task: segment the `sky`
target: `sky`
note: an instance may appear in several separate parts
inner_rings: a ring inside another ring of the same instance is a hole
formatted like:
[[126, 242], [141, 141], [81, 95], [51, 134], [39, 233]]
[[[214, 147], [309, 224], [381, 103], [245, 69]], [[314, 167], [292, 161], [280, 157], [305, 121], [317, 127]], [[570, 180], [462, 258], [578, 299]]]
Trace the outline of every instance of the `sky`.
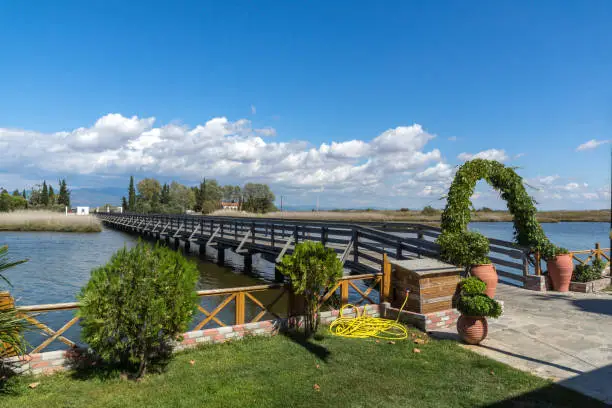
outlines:
[[[0, 187], [26, 189], [39, 182], [66, 177], [76, 196], [80, 188], [99, 193], [99, 200], [107, 200], [107, 192], [127, 187], [129, 175], [195, 184], [204, 177], [224, 183], [268, 182], [284, 204], [328, 208], [404, 208], [441, 207], [457, 166], [474, 157], [494, 159], [517, 168], [541, 209], [610, 209], [610, 164], [612, 126], [612, 1], [401, 1], [215, 2], [193, 1], [6, 1], [0, 2]], [[474, 206], [506, 207], [495, 192], [482, 181], [472, 199]]]

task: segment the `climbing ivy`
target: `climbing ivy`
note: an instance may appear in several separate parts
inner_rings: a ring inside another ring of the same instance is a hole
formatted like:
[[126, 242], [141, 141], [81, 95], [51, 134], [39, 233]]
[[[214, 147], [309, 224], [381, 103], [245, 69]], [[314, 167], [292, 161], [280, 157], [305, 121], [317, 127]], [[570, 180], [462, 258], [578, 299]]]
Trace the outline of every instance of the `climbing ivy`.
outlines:
[[511, 167], [507, 167], [497, 161], [481, 159], [474, 159], [463, 164], [458, 170], [448, 193], [446, 206], [441, 219], [441, 226], [443, 235], [447, 233], [460, 234], [466, 233], [468, 225], [471, 219], [471, 203], [470, 199], [474, 192], [476, 184], [480, 179], [484, 180], [496, 190], [506, 202], [509, 210], [513, 217], [515, 243], [539, 251], [551, 245], [536, 217], [537, 210], [535, 206], [535, 201], [526, 191], [521, 177]]

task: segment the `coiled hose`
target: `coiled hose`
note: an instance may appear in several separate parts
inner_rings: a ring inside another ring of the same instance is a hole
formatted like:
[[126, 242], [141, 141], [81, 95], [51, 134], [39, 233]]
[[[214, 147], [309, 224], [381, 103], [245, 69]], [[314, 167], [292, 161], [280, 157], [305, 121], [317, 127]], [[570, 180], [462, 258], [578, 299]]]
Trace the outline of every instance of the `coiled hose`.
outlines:
[[[407, 295], [398, 313], [396, 320], [387, 319], [376, 317], [371, 317], [366, 315], [365, 306], [361, 314], [357, 306], [350, 304], [344, 305], [340, 310], [338, 319], [332, 322], [329, 327], [330, 333], [336, 336], [351, 338], [375, 338], [387, 340], [404, 340], [408, 338], [408, 333], [406, 327], [398, 322], [400, 314], [406, 303], [408, 297]], [[344, 309], [352, 309], [355, 313], [355, 317], [344, 317]]]

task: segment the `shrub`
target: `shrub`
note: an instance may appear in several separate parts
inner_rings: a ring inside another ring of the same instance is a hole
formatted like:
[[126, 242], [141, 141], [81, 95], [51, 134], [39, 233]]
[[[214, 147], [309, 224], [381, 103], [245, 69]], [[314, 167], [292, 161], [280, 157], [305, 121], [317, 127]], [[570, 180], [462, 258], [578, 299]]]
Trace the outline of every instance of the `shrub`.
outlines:
[[[13, 355], [21, 355], [25, 353], [27, 345], [22, 335], [23, 331], [29, 326], [24, 318], [18, 315], [14, 306], [7, 307], [5, 306], [0, 309], [0, 368], [5, 364], [3, 358]], [[0, 249], [0, 277], [6, 284], [11, 284], [3, 274], [6, 270], [27, 261], [23, 260], [19, 261], [9, 261], [8, 256], [8, 247], [3, 245]]]
[[421, 212], [423, 215], [428, 216], [433, 216], [438, 215], [440, 211], [428, 205], [429, 206], [425, 206]]
[[198, 276], [198, 272], [195, 264], [185, 259], [180, 253], [159, 245], [153, 247], [140, 241], [132, 250], [122, 249], [117, 252], [106, 265], [93, 270], [89, 281], [79, 296], [83, 340], [105, 361], [112, 364], [119, 364], [131, 371], [135, 372], [137, 378], [141, 377], [151, 365], [165, 362], [170, 355], [173, 343], [187, 327], [196, 307], [195, 287]]
[[467, 316], [482, 317], [489, 317], [496, 318], [502, 315], [502, 311], [501, 304], [495, 300], [487, 296], [484, 292], [486, 289], [486, 284], [481, 280], [475, 277], [470, 277], [463, 280], [461, 283], [459, 299], [457, 303], [457, 309], [463, 314]]
[[557, 246], [549, 242], [545, 242], [539, 249], [542, 256], [545, 260], [553, 260], [557, 256], [563, 254], [568, 254], [569, 252], [567, 249]]
[[319, 322], [317, 311], [319, 304], [324, 293], [333, 288], [343, 273], [343, 267], [335, 252], [331, 249], [326, 247], [320, 242], [305, 241], [305, 242], [297, 244], [293, 254], [284, 256], [278, 266], [279, 271], [290, 278], [294, 293], [303, 295], [305, 300], [306, 312], [305, 332], [308, 336], [316, 332]]
[[588, 282], [602, 278], [602, 274], [605, 267], [605, 263], [601, 260], [593, 260], [591, 264], [581, 264], [576, 266], [573, 273], [572, 281], [579, 282]]
[[487, 238], [478, 232], [470, 231], [456, 233], [444, 232], [439, 236], [436, 242], [441, 246], [441, 258], [457, 266], [466, 267], [473, 265], [491, 263], [487, 256], [489, 252], [489, 242]]

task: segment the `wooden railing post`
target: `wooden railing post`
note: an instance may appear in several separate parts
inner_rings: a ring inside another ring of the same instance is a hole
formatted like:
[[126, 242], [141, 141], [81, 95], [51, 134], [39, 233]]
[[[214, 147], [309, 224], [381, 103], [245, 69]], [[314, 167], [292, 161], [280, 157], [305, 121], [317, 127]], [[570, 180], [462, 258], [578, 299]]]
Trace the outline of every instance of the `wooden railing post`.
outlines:
[[275, 227], [273, 223], [270, 228], [271, 241], [271, 245], [273, 249], [275, 246]]
[[523, 253], [522, 257], [523, 265], [523, 276], [526, 277], [529, 275], [529, 267], [528, 254], [524, 252]]
[[380, 303], [389, 301], [390, 296], [391, 276], [391, 265], [388, 259], [387, 254], [383, 254], [383, 263], [382, 272], [383, 274], [381, 282]]
[[540, 276], [541, 274], [541, 256], [538, 250], [536, 253], [535, 251], [535, 272], [536, 276]]
[[321, 232], [321, 243], [324, 245], [322, 246], [326, 246], [328, 238], [328, 228], [326, 227], [322, 227]]
[[343, 280], [340, 285], [341, 289], [341, 307], [342, 307], [348, 303], [349, 280]]
[[240, 291], [236, 294], [235, 309], [235, 323], [236, 325], [240, 325], [244, 324], [245, 320], [245, 292]]
[[353, 242], [353, 262], [358, 265], [359, 259], [359, 254], [358, 245], [359, 233], [357, 228], [356, 228], [354, 229], [353, 230], [353, 234], [352, 238]]
[[595, 259], [598, 261], [602, 260], [601, 259], [601, 254], [600, 243], [598, 242], [596, 243], [595, 244]]

